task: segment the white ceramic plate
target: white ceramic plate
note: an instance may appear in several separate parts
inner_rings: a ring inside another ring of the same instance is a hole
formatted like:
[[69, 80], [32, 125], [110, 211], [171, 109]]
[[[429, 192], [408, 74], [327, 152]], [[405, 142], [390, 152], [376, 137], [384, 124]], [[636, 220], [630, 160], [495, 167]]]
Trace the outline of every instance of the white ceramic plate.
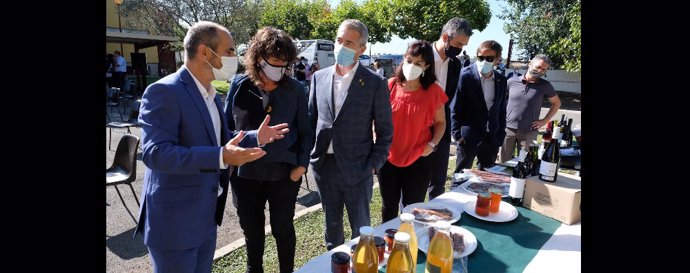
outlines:
[[[463, 239], [465, 247], [465, 251], [461, 254], [456, 253], [458, 252], [453, 251], [453, 255], [454, 259], [458, 259], [466, 256], [472, 253], [476, 250], [478, 243], [475, 235], [468, 230], [461, 227], [452, 225], [450, 231], [453, 233], [459, 233], [463, 235]], [[418, 241], [418, 247], [422, 252], [427, 253], [429, 245], [429, 227], [425, 227], [416, 233]]]
[[498, 163], [501, 165], [513, 168], [517, 165], [518, 161], [518, 157], [515, 157], [510, 160], [503, 163]]
[[[470, 179], [470, 180], [460, 185], [460, 189], [467, 193], [471, 194], [472, 195], [477, 195], [477, 192], [474, 191], [469, 188], [472, 184], [484, 184], [492, 186], [499, 187], [502, 189], [502, 197], [508, 197], [510, 183], [500, 183], [480, 182], [473, 179]], [[488, 193], [488, 189], [486, 192]]]
[[470, 215], [476, 218], [487, 221], [496, 222], [507, 222], [516, 219], [518, 215], [517, 209], [511, 204], [504, 201], [501, 201], [499, 208], [499, 213], [490, 213], [489, 216], [480, 216], [476, 214], [475, 210], [476, 204], [476, 200], [472, 200], [474, 201], [467, 202], [464, 207], [464, 211]]
[[[417, 203], [411, 204], [403, 208], [403, 213], [408, 213], [412, 214], [413, 208], [436, 209], [448, 209], [452, 214], [452, 219], [448, 221], [453, 224], [460, 219], [462, 212], [452, 207], [448, 206], [444, 204], [433, 202], [429, 202], [425, 203]], [[415, 218], [415, 222], [422, 224], [432, 224], [437, 221], [420, 221]]]

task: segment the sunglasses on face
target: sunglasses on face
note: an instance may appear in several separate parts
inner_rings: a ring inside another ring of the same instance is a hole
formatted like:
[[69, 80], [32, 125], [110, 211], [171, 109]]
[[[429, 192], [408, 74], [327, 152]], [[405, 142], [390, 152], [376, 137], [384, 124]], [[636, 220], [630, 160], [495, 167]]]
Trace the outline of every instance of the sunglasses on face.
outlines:
[[480, 61], [484, 61], [485, 60], [489, 62], [493, 62], [495, 58], [494, 56], [477, 56], [477, 57]]

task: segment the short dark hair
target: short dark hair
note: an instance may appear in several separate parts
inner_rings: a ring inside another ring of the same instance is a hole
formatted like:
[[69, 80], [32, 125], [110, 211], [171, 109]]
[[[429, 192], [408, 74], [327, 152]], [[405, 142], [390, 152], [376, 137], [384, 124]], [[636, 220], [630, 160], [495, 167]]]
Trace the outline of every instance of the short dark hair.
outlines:
[[[424, 90], [428, 89], [430, 85], [436, 81], [436, 77], [434, 71], [434, 56], [432, 46], [429, 42], [421, 40], [417, 40], [410, 44], [404, 56], [421, 56], [425, 63], [428, 67], [426, 69], [420, 77], [420, 81]], [[396, 69], [394, 77], [397, 82], [402, 84], [407, 81], [402, 70], [402, 66], [406, 60], [403, 60]]]
[[483, 42], [482, 42], [478, 48], [477, 49], [477, 55], [478, 55], [481, 49], [490, 49], [496, 52], [496, 54], [498, 55], [494, 56], [500, 59], [502, 55], [502, 47], [497, 41], [493, 40], [488, 40]]
[[203, 44], [211, 48], [216, 51], [220, 41], [218, 31], [228, 31], [223, 25], [208, 21], [200, 21], [189, 28], [183, 42], [187, 60], [191, 60], [196, 56], [198, 45]]
[[[291, 36], [282, 30], [268, 26], [258, 30], [254, 37], [250, 40], [250, 46], [246, 51], [244, 61], [247, 74], [254, 84], [262, 83], [260, 75], [262, 69], [260, 65], [261, 60], [273, 57], [287, 61], [289, 63], [295, 60], [297, 56], [297, 51]], [[287, 77], [283, 76], [277, 83], [281, 85], [287, 81]]]

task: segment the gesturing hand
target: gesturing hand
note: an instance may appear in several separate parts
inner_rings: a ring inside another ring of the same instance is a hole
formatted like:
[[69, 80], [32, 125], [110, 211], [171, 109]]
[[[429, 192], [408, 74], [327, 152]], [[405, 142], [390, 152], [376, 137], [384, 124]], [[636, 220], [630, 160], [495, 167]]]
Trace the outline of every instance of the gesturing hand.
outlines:
[[237, 146], [237, 145], [244, 136], [244, 131], [240, 131], [239, 134], [228, 142], [224, 147], [223, 152], [223, 162], [230, 165], [235, 166], [240, 166], [244, 164], [258, 159], [265, 155], [266, 153], [263, 149], [259, 148], [244, 148]]
[[276, 125], [272, 126], [268, 126], [270, 119], [270, 115], [266, 115], [258, 130], [257, 135], [259, 141], [259, 145], [263, 145], [266, 144], [271, 143], [276, 140], [284, 138], [284, 134], [289, 133], [288, 123], [283, 123]]

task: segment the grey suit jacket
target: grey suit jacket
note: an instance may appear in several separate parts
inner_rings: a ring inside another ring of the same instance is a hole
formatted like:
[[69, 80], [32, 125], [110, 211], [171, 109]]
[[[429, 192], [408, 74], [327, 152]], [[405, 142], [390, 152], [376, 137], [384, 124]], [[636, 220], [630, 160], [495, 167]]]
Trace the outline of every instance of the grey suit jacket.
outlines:
[[[337, 116], [333, 107], [333, 78], [335, 71], [335, 65], [317, 71], [312, 77], [309, 99], [309, 112], [310, 124], [315, 131], [316, 141], [310, 156], [310, 162], [314, 171], [318, 171], [322, 164], [330, 143], [333, 139], [333, 149], [338, 167], [347, 185], [353, 185], [372, 175], [372, 169], [380, 169], [387, 159], [393, 135], [392, 114], [387, 83], [384, 78], [363, 66], [359, 65], [349, 88], [347, 96]], [[375, 143], [372, 132], [372, 123], [376, 137]]]

